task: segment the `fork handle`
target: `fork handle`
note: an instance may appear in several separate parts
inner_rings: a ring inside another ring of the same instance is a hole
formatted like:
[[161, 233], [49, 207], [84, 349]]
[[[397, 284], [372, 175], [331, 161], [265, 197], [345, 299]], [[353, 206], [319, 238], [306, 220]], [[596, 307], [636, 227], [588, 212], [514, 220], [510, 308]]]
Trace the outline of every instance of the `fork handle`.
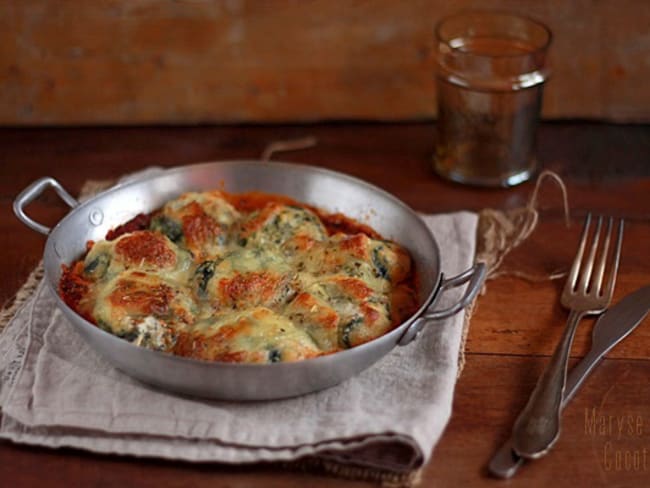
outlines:
[[549, 363], [537, 383], [525, 407], [515, 422], [513, 429], [513, 449], [519, 456], [530, 459], [535, 459], [543, 456], [549, 450], [559, 437], [560, 427], [560, 414], [563, 392], [565, 387], [568, 359], [577, 326], [584, 315], [584, 312], [570, 311], [568, 322], [561, 340], [558, 344]]

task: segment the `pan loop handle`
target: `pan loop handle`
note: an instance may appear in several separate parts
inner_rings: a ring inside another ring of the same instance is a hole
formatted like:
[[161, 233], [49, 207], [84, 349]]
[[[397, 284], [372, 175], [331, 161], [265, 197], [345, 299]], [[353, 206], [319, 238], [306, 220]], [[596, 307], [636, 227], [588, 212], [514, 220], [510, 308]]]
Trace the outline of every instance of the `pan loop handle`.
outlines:
[[469, 282], [463, 296], [454, 304], [442, 310], [429, 311], [420, 316], [410, 325], [399, 339], [398, 344], [403, 346], [414, 340], [427, 322], [431, 320], [438, 320], [447, 318], [457, 313], [469, 305], [477, 295], [481, 288], [487, 273], [487, 266], [483, 263], [475, 263], [471, 268], [456, 276], [446, 279], [443, 276], [439, 291], [442, 292], [447, 289], [459, 286], [467, 282]]
[[471, 268], [456, 276], [446, 279], [443, 278], [440, 288], [441, 293], [447, 289], [459, 286], [467, 282], [469, 282], [464, 294], [460, 300], [447, 308], [441, 310], [431, 311], [423, 314], [422, 318], [426, 320], [438, 320], [447, 318], [457, 313], [469, 305], [474, 299], [480, 290], [486, 276], [487, 270], [485, 263], [478, 262], [474, 264]]
[[51, 177], [44, 177], [35, 181], [22, 191], [15, 199], [13, 203], [13, 210], [18, 219], [24, 224], [33, 230], [45, 235], [49, 234], [50, 228], [33, 220], [25, 213], [24, 208], [34, 200], [48, 188], [52, 187], [63, 201], [72, 208], [78, 206], [79, 202], [67, 192], [57, 180]]

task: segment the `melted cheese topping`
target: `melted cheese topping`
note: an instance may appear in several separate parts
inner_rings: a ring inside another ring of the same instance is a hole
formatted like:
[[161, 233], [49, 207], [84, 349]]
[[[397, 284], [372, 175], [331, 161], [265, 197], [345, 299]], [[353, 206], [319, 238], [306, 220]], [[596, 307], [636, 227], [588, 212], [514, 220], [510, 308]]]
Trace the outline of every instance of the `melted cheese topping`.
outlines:
[[[203, 360], [258, 363], [301, 360], [357, 346], [385, 334], [413, 313], [416, 305], [410, 256], [396, 243], [379, 239], [359, 223], [357, 232], [328, 234], [342, 226], [326, 226], [327, 220], [308, 207], [281, 198], [238, 197], [215, 191], [200, 193], [187, 193], [169, 202], [149, 219], [140, 219], [148, 228], [125, 233], [115, 239], [93, 243], [84, 259], [65, 269], [59, 290], [68, 304], [102, 328], [140, 346]], [[351, 221], [346, 223], [346, 230], [356, 230]]]

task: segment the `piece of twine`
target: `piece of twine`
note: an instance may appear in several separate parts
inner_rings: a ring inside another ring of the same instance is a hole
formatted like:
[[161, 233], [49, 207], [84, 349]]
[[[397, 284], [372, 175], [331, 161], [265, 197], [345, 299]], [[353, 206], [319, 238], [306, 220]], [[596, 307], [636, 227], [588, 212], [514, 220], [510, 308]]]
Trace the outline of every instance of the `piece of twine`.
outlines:
[[261, 154], [261, 161], [270, 161], [272, 157], [275, 153], [282, 152], [292, 151], [310, 148], [316, 146], [318, 142], [317, 138], [313, 136], [307, 136], [302, 138], [296, 139], [276, 141], [269, 143]]
[[479, 212], [479, 220], [477, 234], [477, 260], [486, 263], [488, 270], [487, 279], [492, 279], [503, 276], [515, 276], [530, 282], [537, 282], [559, 279], [567, 275], [565, 270], [558, 270], [544, 275], [513, 269], [502, 269], [503, 262], [508, 254], [518, 247], [532, 234], [539, 222], [538, 195], [543, 182], [550, 179], [558, 185], [561, 191], [565, 222], [566, 226], [570, 228], [570, 210], [566, 185], [558, 174], [549, 170], [544, 170], [539, 174], [533, 191], [526, 206], [504, 211], [492, 209], [484, 209]]
[[[484, 209], [480, 211], [477, 229], [476, 261], [485, 263], [488, 269], [486, 281], [505, 276], [512, 276], [531, 282], [540, 282], [558, 279], [566, 276], [567, 272], [563, 270], [554, 271], [548, 274], [539, 274], [516, 269], [501, 269], [504, 261], [508, 254], [524, 243], [537, 227], [539, 221], [538, 198], [539, 192], [543, 182], [550, 179], [558, 185], [561, 191], [566, 226], [570, 227], [570, 218], [567, 188], [560, 176], [556, 173], [549, 170], [544, 170], [539, 174], [533, 191], [526, 206], [504, 211], [493, 209]], [[465, 352], [469, 329], [470, 320], [475, 312], [477, 304], [476, 298], [465, 310], [458, 360], [457, 379], [462, 373], [466, 360]], [[486, 293], [486, 283], [484, 283], [480, 295]]]

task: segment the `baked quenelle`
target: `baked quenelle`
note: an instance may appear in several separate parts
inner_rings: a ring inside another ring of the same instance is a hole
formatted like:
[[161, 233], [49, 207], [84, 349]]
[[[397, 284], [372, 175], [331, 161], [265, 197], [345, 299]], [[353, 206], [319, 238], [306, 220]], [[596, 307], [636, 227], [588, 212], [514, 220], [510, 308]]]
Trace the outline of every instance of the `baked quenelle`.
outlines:
[[211, 361], [266, 363], [301, 360], [352, 348], [385, 334], [413, 314], [416, 308], [415, 275], [408, 252], [396, 243], [383, 239], [369, 227], [338, 214], [328, 214], [281, 196], [253, 193], [235, 195], [220, 191], [183, 194], [149, 215], [140, 215], [108, 233], [105, 240], [88, 243], [86, 256], [64, 268], [58, 291], [66, 303], [83, 317], [110, 333], [138, 345], [186, 357]]

